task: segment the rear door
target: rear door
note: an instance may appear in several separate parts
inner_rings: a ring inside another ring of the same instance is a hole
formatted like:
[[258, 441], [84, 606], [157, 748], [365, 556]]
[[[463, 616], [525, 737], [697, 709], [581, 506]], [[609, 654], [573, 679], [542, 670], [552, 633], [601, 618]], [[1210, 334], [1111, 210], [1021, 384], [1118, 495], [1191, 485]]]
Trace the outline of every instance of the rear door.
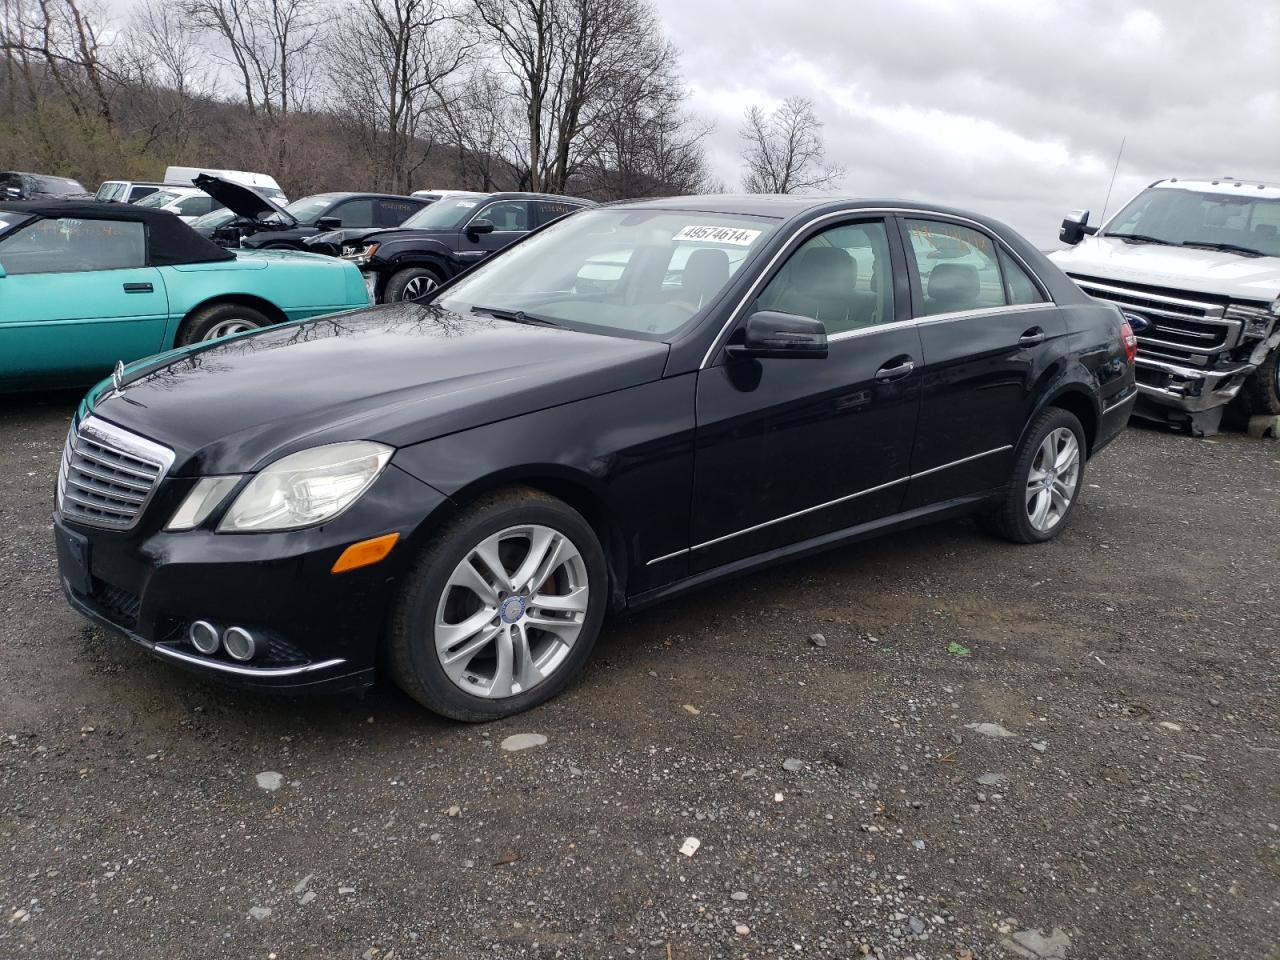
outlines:
[[905, 506], [911, 508], [991, 490], [1007, 483], [1015, 447], [1038, 393], [1038, 386], [1052, 363], [1066, 348], [1066, 321], [1031, 274], [990, 232], [946, 217], [903, 218], [900, 223], [911, 268], [913, 311], [918, 320], [924, 363], [923, 398], [912, 463], [913, 477]]
[[694, 573], [897, 513], [906, 491], [920, 398], [921, 352], [916, 326], [911, 322], [906, 267], [891, 221], [852, 217], [802, 236], [751, 304], [739, 313], [739, 325], [754, 311], [765, 310], [801, 315], [822, 321], [828, 331], [829, 353], [824, 359], [763, 359], [722, 357], [699, 374], [696, 403], [698, 424], [691, 536], [691, 569]]
[[167, 298], [160, 269], [147, 266], [145, 225], [103, 220], [37, 219], [0, 238], [0, 305], [0, 378], [12, 385], [49, 383], [87, 383], [101, 376], [119, 360], [129, 361], [161, 351], [168, 315]]

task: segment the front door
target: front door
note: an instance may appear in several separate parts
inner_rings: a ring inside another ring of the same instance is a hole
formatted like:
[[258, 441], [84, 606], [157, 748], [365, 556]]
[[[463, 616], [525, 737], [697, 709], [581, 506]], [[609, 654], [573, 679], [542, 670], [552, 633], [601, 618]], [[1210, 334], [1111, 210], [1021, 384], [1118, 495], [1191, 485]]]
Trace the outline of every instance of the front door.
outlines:
[[759, 309], [803, 315], [822, 321], [829, 335], [829, 355], [823, 359], [720, 359], [699, 374], [697, 393], [697, 431], [690, 566], [694, 573], [898, 512], [907, 487], [920, 397], [921, 347], [910, 313], [905, 263], [890, 222], [850, 218], [804, 237], [749, 307], [739, 312], [738, 323]]
[[146, 265], [146, 232], [142, 223], [71, 219], [38, 219], [0, 238], [0, 376], [8, 386], [38, 386], [44, 383], [84, 384], [100, 378], [120, 360], [130, 361], [161, 351], [169, 312], [161, 270]]
[[[530, 229], [529, 203], [523, 200], [499, 200], [481, 206], [459, 234], [459, 259], [463, 264], [470, 266], [524, 236]], [[492, 233], [470, 233], [470, 224], [480, 220], [490, 221], [494, 227]]]
[[1027, 271], [990, 234], [956, 221], [905, 218], [901, 225], [912, 262], [913, 286], [925, 365], [920, 427], [917, 435], [907, 507], [916, 507], [997, 489], [1008, 481], [1014, 450], [1039, 392], [1037, 385], [1066, 346], [1065, 321]]

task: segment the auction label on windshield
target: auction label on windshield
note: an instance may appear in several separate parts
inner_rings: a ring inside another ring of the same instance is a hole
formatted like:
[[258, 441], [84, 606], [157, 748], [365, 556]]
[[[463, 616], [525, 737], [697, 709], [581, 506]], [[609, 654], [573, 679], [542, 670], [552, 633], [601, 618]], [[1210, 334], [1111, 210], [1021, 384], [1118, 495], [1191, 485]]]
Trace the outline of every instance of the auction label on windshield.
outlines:
[[684, 227], [673, 237], [673, 241], [698, 241], [743, 246], [750, 246], [763, 231], [730, 227], [718, 226], [688, 225]]

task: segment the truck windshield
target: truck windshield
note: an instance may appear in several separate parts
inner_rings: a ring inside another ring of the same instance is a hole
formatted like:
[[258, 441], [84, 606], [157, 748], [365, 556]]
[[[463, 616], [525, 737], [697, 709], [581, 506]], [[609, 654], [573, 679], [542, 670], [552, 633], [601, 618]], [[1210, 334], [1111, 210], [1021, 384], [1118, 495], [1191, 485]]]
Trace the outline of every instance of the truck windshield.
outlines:
[[665, 339], [711, 305], [747, 261], [766, 243], [779, 221], [767, 217], [662, 209], [624, 208], [577, 212], [523, 241], [450, 287], [439, 300], [440, 305], [459, 314], [481, 313], [645, 339]]
[[1123, 238], [1128, 236], [1166, 244], [1222, 250], [1248, 256], [1280, 256], [1280, 199], [1248, 196], [1241, 187], [1241, 195], [1218, 193], [1156, 186], [1141, 193], [1109, 222], [1102, 235]]

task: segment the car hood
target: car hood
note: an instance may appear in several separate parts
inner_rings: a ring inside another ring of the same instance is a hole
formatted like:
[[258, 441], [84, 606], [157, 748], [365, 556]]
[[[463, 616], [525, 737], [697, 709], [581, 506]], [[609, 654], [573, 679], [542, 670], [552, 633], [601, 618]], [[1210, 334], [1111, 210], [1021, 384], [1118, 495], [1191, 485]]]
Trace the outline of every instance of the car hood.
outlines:
[[202, 190], [239, 216], [256, 221], [263, 221], [267, 216], [275, 215], [285, 226], [296, 226], [299, 222], [283, 208], [253, 188], [217, 177], [201, 174], [194, 179], [194, 185]]
[[402, 303], [285, 325], [209, 344], [141, 367], [125, 377], [124, 390], [107, 392], [92, 403], [95, 415], [174, 448], [174, 475], [208, 475], [250, 472], [285, 454], [311, 446], [355, 439], [377, 440], [399, 448], [465, 429], [659, 379], [664, 369], [667, 344], [507, 322], [480, 315], [460, 316], [431, 305]]
[[1107, 278], [1229, 297], [1237, 300], [1270, 301], [1280, 295], [1280, 257], [1249, 257], [1229, 252], [1141, 243], [1131, 243], [1108, 236], [1094, 236], [1086, 239], [1074, 247], [1049, 254], [1050, 259], [1066, 273], [1103, 279]]

